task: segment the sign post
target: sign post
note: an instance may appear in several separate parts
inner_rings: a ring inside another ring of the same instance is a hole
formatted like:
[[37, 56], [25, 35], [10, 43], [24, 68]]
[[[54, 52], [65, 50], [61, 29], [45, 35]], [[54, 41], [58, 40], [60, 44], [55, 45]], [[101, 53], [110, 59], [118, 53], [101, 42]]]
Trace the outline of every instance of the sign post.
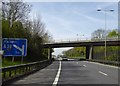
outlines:
[[24, 57], [24, 45], [22, 45], [22, 58], [21, 63], [23, 63]]
[[14, 58], [15, 59], [13, 55], [12, 60], [12, 62], [14, 62]]
[[4, 52], [3, 56], [11, 56], [15, 57], [16, 56], [22, 56], [21, 63], [23, 63], [23, 57], [27, 55], [27, 39], [25, 39], [19, 38], [21, 39], [17, 38], [4, 38], [2, 41], [2, 49]]

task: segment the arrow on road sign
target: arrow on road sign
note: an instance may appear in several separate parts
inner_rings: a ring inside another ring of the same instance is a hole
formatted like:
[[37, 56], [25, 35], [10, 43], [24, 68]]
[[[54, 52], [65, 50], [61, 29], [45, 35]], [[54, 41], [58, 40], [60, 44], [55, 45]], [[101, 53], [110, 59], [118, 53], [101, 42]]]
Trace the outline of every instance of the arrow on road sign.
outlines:
[[24, 55], [24, 46], [23, 44], [21, 49], [19, 46], [15, 45], [12, 46], [14, 47], [23, 53], [21, 54]]

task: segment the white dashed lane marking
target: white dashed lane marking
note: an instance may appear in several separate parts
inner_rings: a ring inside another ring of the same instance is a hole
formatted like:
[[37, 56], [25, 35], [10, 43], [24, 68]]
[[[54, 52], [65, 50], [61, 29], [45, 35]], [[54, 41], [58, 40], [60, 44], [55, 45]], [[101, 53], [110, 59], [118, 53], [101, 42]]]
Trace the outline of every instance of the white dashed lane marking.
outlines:
[[109, 75], [101, 71], [99, 71], [99, 73], [104, 75], [107, 76]]

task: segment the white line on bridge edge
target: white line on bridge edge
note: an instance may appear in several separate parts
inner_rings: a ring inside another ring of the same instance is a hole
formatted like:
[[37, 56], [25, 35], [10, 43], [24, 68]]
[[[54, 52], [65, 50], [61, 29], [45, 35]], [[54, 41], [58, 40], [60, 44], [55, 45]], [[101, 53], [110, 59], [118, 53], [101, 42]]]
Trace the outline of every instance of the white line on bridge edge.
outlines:
[[61, 62], [60, 60], [59, 68], [56, 76], [52, 86], [56, 86], [58, 82], [61, 70]]
[[103, 74], [103, 75], [107, 76], [109, 75], [103, 72], [99, 71], [99, 73]]

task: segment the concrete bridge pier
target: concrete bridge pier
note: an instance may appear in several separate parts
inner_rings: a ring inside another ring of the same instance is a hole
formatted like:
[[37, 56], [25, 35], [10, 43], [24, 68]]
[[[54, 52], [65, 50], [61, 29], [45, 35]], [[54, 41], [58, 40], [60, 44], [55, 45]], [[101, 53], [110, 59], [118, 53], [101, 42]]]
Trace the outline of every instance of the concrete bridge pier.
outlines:
[[86, 59], [93, 59], [93, 46], [86, 46]]
[[48, 59], [51, 60], [52, 60], [52, 48], [49, 48], [48, 51]]

